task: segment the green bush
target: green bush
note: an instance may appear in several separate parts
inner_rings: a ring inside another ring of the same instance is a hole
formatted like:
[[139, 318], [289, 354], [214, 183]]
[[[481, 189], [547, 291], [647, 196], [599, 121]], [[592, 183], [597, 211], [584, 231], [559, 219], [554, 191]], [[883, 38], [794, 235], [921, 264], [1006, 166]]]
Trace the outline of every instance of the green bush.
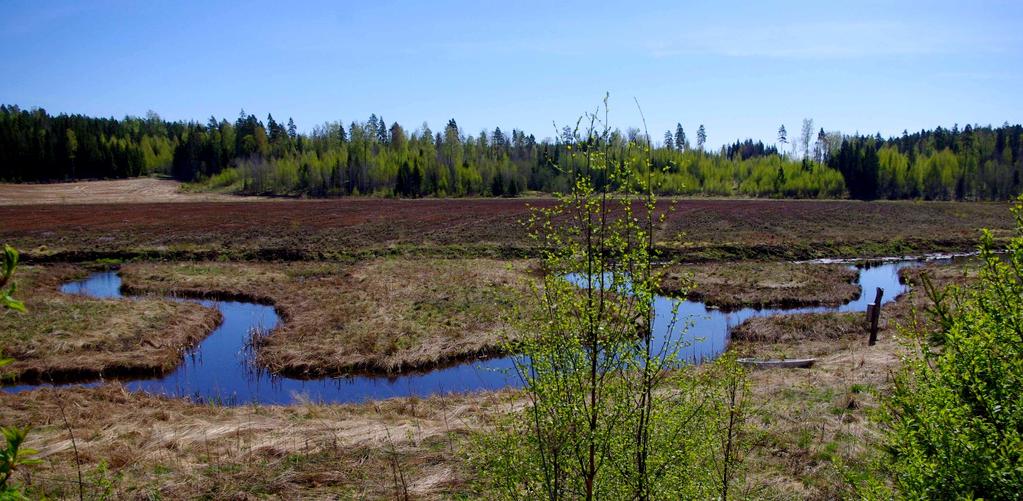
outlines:
[[515, 372], [522, 382], [522, 404], [479, 434], [468, 461], [475, 471], [481, 497], [489, 499], [727, 499], [745, 486], [743, 460], [748, 448], [748, 386], [742, 369], [728, 356], [705, 370], [695, 370], [678, 353], [688, 345], [683, 335], [687, 319], [679, 319], [676, 301], [665, 326], [654, 323], [654, 291], [659, 290], [659, 276], [654, 270], [653, 229], [664, 220], [653, 195], [656, 184], [652, 162], [641, 150], [630, 157], [636, 162], [617, 162], [608, 149], [610, 129], [591, 115], [589, 128], [566, 147], [573, 155], [561, 160], [573, 165], [573, 188], [553, 207], [535, 209], [527, 222], [531, 237], [542, 251], [542, 283], [532, 285], [531, 306], [510, 314], [519, 322], [518, 336], [507, 344], [506, 351], [514, 353]]
[[26, 499], [18, 486], [9, 481], [13, 473], [20, 467], [39, 463], [42, 461], [31, 457], [39, 452], [35, 450], [22, 447], [29, 430], [28, 428], [8, 427], [0, 427], [0, 431], [4, 438], [4, 446], [0, 451], [0, 500], [15, 500]]
[[16, 286], [12, 278], [18, 263], [19, 257], [18, 252], [11, 246], [4, 244], [2, 268], [0, 271], [0, 309], [13, 309], [19, 311], [24, 311], [24, 307], [21, 302], [13, 298], [13, 295], [16, 290]]
[[996, 249], [992, 233], [985, 230], [980, 242], [980, 254], [983, 264], [976, 285], [968, 288], [952, 287], [940, 291], [926, 284], [934, 305], [930, 312], [936, 325], [935, 329], [917, 329], [918, 350], [908, 359], [897, 377], [894, 393], [885, 403], [882, 416], [887, 428], [885, 448], [889, 468], [899, 493], [910, 499], [945, 499], [958, 498], [1019, 499], [1023, 490], [1023, 200], [1012, 210], [1016, 221], [1016, 233], [1003, 253]]
[[[23, 447], [23, 443], [28, 433], [28, 428], [12, 427], [0, 427], [0, 431], [4, 438], [4, 444], [0, 452], [0, 501], [26, 499], [19, 486], [14, 485], [10, 480], [13, 473], [21, 466], [37, 464], [41, 461], [30, 456], [37, 454], [36, 450]], [[12, 278], [18, 263], [18, 252], [7, 244], [4, 248], [2, 268], [0, 272], [0, 310], [9, 309], [20, 311], [24, 311], [24, 305], [12, 296], [16, 289]], [[0, 367], [7, 365], [13, 360], [0, 357]]]

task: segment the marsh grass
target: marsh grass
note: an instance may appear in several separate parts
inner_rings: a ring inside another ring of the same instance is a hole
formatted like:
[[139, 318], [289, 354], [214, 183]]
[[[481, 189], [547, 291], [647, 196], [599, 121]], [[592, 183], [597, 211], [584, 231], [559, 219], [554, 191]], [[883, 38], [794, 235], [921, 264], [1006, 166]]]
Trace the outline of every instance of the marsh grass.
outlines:
[[0, 313], [0, 346], [4, 346], [5, 354], [15, 360], [6, 370], [17, 379], [27, 381], [74, 379], [123, 374], [159, 374], [177, 366], [183, 352], [210, 333], [220, 320], [219, 312], [198, 305], [156, 299], [122, 300], [106, 300], [59, 293], [58, 286], [64, 281], [85, 276], [85, 268], [66, 265], [22, 267], [19, 277], [22, 287], [21, 297], [28, 307], [28, 312], [18, 314]]
[[[732, 351], [757, 358], [796, 358], [810, 356], [818, 358], [812, 369], [752, 371], [750, 375], [755, 412], [753, 420], [762, 443], [751, 454], [749, 469], [754, 483], [761, 487], [755, 496], [771, 499], [828, 499], [861, 497], [856, 487], [867, 477], [884, 483], [884, 473], [875, 468], [880, 451], [881, 431], [871, 417], [883, 397], [892, 390], [892, 375], [908, 352], [897, 334], [899, 326], [910, 325], [930, 303], [922, 289], [913, 288], [882, 309], [882, 327], [877, 346], [868, 347], [863, 313], [838, 313], [781, 315], [749, 319], [732, 330]], [[973, 270], [959, 265], [929, 265], [901, 270], [901, 278], [912, 285], [919, 284], [919, 276], [926, 273], [939, 284], [967, 283], [973, 279]]]
[[417, 259], [384, 258], [355, 263], [221, 263], [217, 262], [133, 263], [121, 269], [127, 288], [142, 292], [230, 295], [273, 303], [285, 322], [254, 345], [258, 364], [270, 371], [305, 377], [362, 372], [382, 373], [433, 367], [447, 362], [498, 353], [502, 342], [512, 334], [503, 312], [518, 304], [531, 276], [529, 261], [502, 261], [487, 259]]
[[[525, 401], [518, 391], [389, 400], [356, 405], [320, 405], [309, 401], [288, 407], [254, 405], [228, 406], [168, 399], [125, 391], [115, 384], [96, 389], [45, 389], [17, 395], [0, 394], [0, 405], [11, 425], [34, 425], [27, 446], [39, 450], [45, 461], [27, 479], [31, 494], [75, 498], [78, 488], [73, 448], [59, 415], [58, 401], [64, 404], [79, 443], [86, 496], [187, 498], [264, 497], [393, 498], [395, 458], [411, 498], [481, 497], [464, 460], [468, 436], [497, 426], [508, 413], [524, 408]], [[746, 460], [747, 497], [774, 499], [826, 499], [856, 496], [847, 479], [869, 470], [879, 434], [866, 417], [889, 388], [889, 372], [899, 365], [900, 345], [883, 329], [879, 344], [867, 351], [864, 337], [851, 326], [835, 339], [830, 325], [846, 314], [801, 315], [798, 323], [786, 321], [790, 316], [774, 317], [773, 334], [767, 331], [735, 343], [756, 355], [779, 349], [798, 355], [813, 340], [819, 363], [810, 371], [754, 371], [749, 376], [753, 449]], [[885, 329], [892, 329], [926, 301], [911, 292], [885, 308]], [[335, 275], [334, 268], [318, 265], [287, 270], [283, 275], [312, 280]], [[929, 267], [925, 270], [942, 282], [968, 280], [959, 267]], [[231, 265], [216, 270], [240, 284], [246, 277]], [[906, 269], [902, 274], [910, 282], [925, 269]], [[211, 277], [193, 270], [197, 281], [204, 283]]]
[[859, 288], [855, 282], [859, 273], [845, 265], [829, 264], [802, 264], [780, 261], [738, 261], [695, 264], [673, 265], [660, 270], [662, 277], [659, 290], [663, 295], [676, 296], [682, 290], [688, 299], [705, 302], [709, 306], [730, 309], [749, 307], [767, 308], [772, 307], [837, 306], [859, 297]]
[[426, 398], [404, 398], [354, 405], [324, 405], [308, 402], [290, 406], [247, 405], [231, 407], [201, 404], [129, 392], [116, 384], [97, 388], [45, 389], [16, 395], [0, 394], [0, 404], [11, 423], [35, 423], [27, 445], [38, 450], [45, 463], [38, 465], [30, 478], [22, 478], [32, 497], [77, 498], [78, 486], [74, 449], [60, 417], [59, 406], [63, 405], [76, 434], [87, 500], [109, 491], [111, 498], [158, 497], [166, 499], [271, 497], [284, 498], [394, 498], [394, 464], [405, 478], [399, 489], [413, 499], [451, 497], [471, 493], [457, 452], [471, 428], [477, 428], [485, 415], [506, 412], [514, 403], [514, 396], [506, 392]]

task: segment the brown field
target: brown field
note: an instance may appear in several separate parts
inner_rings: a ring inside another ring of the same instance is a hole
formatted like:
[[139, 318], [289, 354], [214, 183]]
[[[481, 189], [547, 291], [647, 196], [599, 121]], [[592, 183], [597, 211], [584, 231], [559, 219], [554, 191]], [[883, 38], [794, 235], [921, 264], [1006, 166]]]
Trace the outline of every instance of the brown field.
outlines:
[[[29, 481], [36, 493], [59, 497], [77, 496], [75, 455], [57, 405], [63, 404], [82, 459], [86, 491], [91, 498], [107, 492], [116, 497], [223, 498], [284, 497], [398, 498], [406, 489], [413, 498], [435, 499], [481, 495], [473, 490], [472, 474], [463, 463], [471, 433], [484, 431], [489, 418], [521, 403], [515, 391], [417, 399], [396, 399], [360, 405], [320, 405], [219, 407], [126, 392], [115, 384], [97, 389], [42, 390], [16, 395], [0, 394], [0, 401], [10, 422], [36, 425], [29, 445], [41, 450], [46, 463], [18, 480]], [[885, 309], [879, 344], [867, 348], [862, 329], [850, 327], [833, 334], [835, 318], [862, 314], [805, 315], [750, 321], [771, 323], [770, 333], [758, 340], [740, 339], [735, 345], [753, 356], [771, 356], [780, 351], [819, 357], [812, 369], [754, 371], [750, 373], [757, 444], [747, 462], [754, 497], [769, 499], [832, 499], [856, 496], [836, 460], [848, 468], [869, 469], [880, 433], [867, 415], [888, 388], [905, 348], [895, 326], [909, 321], [911, 311], [927, 303], [915, 290]], [[941, 282], [962, 280], [962, 272], [957, 267], [929, 268]], [[807, 350], [807, 343], [826, 339], [841, 341], [817, 344]]]
[[101, 203], [138, 203], [215, 201], [266, 200], [259, 197], [244, 198], [208, 193], [191, 193], [180, 191], [181, 183], [176, 181], [151, 178], [135, 178], [131, 179], [40, 184], [24, 184], [0, 183], [0, 205], [88, 204]]
[[170, 370], [179, 365], [184, 350], [194, 345], [210, 333], [220, 321], [220, 312], [193, 304], [151, 299], [133, 301], [96, 299], [59, 293], [58, 287], [61, 282], [86, 274], [86, 270], [68, 265], [42, 267], [22, 267], [18, 272], [19, 296], [28, 308], [28, 312], [0, 311], [0, 354], [15, 359], [14, 363], [2, 369], [5, 374], [24, 381], [57, 381], [131, 374], [157, 375]]
[[[389, 254], [510, 257], [533, 253], [521, 222], [529, 213], [529, 206], [552, 205], [551, 199], [438, 199], [404, 200], [359, 198], [334, 200], [294, 200], [271, 203], [221, 202], [0, 206], [0, 239], [22, 248], [29, 258], [77, 261], [101, 257], [271, 259], [334, 259]], [[662, 249], [680, 260], [697, 261], [732, 259], [806, 259], [824, 257], [864, 257], [973, 249], [979, 227], [990, 227], [1000, 236], [1008, 235], [1012, 222], [1005, 203], [811, 201], [683, 199], [658, 228], [656, 236]]]

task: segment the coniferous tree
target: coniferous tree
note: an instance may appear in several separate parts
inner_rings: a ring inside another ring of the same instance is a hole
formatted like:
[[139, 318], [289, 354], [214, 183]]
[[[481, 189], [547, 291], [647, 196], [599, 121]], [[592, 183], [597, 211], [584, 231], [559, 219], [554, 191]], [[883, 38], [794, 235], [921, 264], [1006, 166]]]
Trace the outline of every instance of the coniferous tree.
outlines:
[[388, 128], [382, 116], [378, 120], [377, 128], [374, 132], [377, 136], [378, 141], [382, 143], [386, 144], [390, 141]]
[[678, 151], [683, 151], [688, 149], [688, 142], [683, 128], [681, 123], [677, 123], [675, 133], [675, 146]]

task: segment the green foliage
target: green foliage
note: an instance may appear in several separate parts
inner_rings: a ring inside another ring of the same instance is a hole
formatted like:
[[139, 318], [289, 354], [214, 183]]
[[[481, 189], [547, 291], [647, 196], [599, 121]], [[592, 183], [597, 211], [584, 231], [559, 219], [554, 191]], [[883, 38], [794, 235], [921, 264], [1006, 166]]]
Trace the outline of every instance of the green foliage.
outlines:
[[[16, 500], [27, 499], [23, 494], [20, 488], [14, 485], [10, 481], [12, 475], [19, 467], [37, 464], [42, 461], [31, 457], [39, 452], [22, 446], [28, 433], [28, 428], [13, 427], [0, 427], [0, 431], [5, 439], [4, 449], [0, 449], [0, 500]], [[15, 285], [12, 278], [18, 263], [18, 251], [5, 244], [2, 269], [0, 276], [0, 308], [24, 311], [24, 305], [11, 296], [15, 291]], [[0, 368], [10, 364], [13, 360], [0, 357]]]
[[479, 438], [471, 460], [487, 496], [514, 499], [661, 499], [728, 497], [728, 490], [740, 482], [745, 423], [745, 381], [733, 360], [723, 360], [710, 369], [698, 372], [679, 358], [684, 327], [676, 321], [677, 302], [664, 332], [654, 332], [654, 296], [660, 278], [653, 271], [653, 229], [664, 219], [653, 194], [654, 172], [648, 156], [628, 154], [623, 158], [642, 161], [641, 165], [618, 161], [610, 155], [610, 131], [592, 116], [589, 128], [580, 138], [576, 130], [559, 168], [573, 179], [573, 189], [554, 208], [534, 210], [527, 224], [543, 255], [543, 283], [534, 287], [535, 305], [514, 314], [521, 322], [520, 335], [505, 348], [515, 355], [516, 371], [523, 383], [528, 404]]
[[908, 198], [920, 198], [932, 200], [995, 199], [1009, 199], [1019, 194], [1023, 187], [1021, 176], [1023, 169], [1023, 126], [1006, 124], [997, 128], [967, 125], [962, 131], [957, 126], [950, 130], [939, 127], [933, 130], [910, 134], [904, 132], [900, 138], [882, 139], [878, 136], [853, 136], [845, 138], [838, 149], [830, 154], [829, 165], [843, 173], [851, 197], [868, 199], [875, 198], [903, 199]]
[[29, 431], [29, 428], [7, 427], [0, 427], [0, 431], [5, 439], [4, 447], [0, 451], [0, 500], [13, 500], [26, 499], [19, 488], [10, 481], [13, 474], [19, 467], [40, 464], [41, 460], [31, 457], [39, 452], [22, 446]]
[[73, 179], [134, 177], [168, 170], [183, 124], [166, 123], [152, 112], [146, 118], [130, 117], [120, 120], [63, 114], [52, 116], [41, 109], [23, 110], [15, 106], [0, 106], [0, 164], [5, 167], [0, 177], [7, 181], [35, 181]]
[[23, 303], [13, 298], [17, 286], [13, 280], [13, 275], [17, 266], [19, 258], [18, 252], [10, 246], [5, 244], [3, 250], [3, 259], [2, 268], [0, 268], [0, 307], [20, 311], [25, 311]]
[[[385, 196], [514, 196], [525, 191], [568, 192], [573, 188], [572, 162], [582, 160], [569, 150], [570, 134], [543, 140], [519, 130], [466, 133], [453, 119], [437, 134], [425, 124], [413, 131], [395, 123], [389, 127], [374, 114], [366, 123], [351, 122], [347, 129], [339, 122], [329, 122], [300, 135], [292, 119], [285, 125], [269, 116], [265, 122], [243, 111], [234, 123], [212, 117], [205, 123], [164, 121], [154, 113], [120, 120], [61, 114], [0, 105], [0, 165], [9, 166], [0, 176], [5, 181], [25, 181], [125, 177], [162, 173], [215, 190], [265, 194], [327, 196], [370, 194]], [[604, 144], [609, 159], [642, 168], [648, 160], [658, 174], [655, 192], [661, 195], [690, 195], [817, 198], [1008, 199], [1023, 190], [1023, 126], [942, 128], [890, 138], [819, 132], [811, 150], [813, 121], [807, 119], [793, 145], [793, 158], [779, 153], [776, 148], [750, 140], [725, 145], [720, 151], [705, 151], [706, 129], [701, 125], [695, 133], [696, 148], [692, 150], [681, 123], [665, 134], [665, 143], [658, 148], [633, 129], [592, 138]], [[783, 125], [777, 133], [782, 149], [789, 141]]]
[[108, 464], [105, 460], [101, 460], [95, 468], [87, 473], [85, 482], [94, 488], [89, 498], [99, 501], [105, 501], [115, 499], [115, 487], [117, 482], [120, 481], [121, 474], [111, 474]]
[[[13, 275], [17, 267], [19, 256], [17, 251], [5, 243], [3, 251], [3, 259], [2, 268], [0, 268], [0, 310], [9, 309], [22, 312], [25, 311], [23, 303], [13, 298], [17, 286], [13, 280]], [[0, 369], [14, 361], [8, 358], [3, 358], [3, 347], [0, 345]]]
[[876, 141], [872, 138], [855, 138], [843, 140], [837, 153], [830, 158], [829, 164], [841, 173], [847, 183], [849, 193], [852, 198], [871, 200], [878, 197], [878, 174], [880, 167]]
[[883, 418], [888, 427], [886, 446], [890, 469], [900, 492], [907, 498], [920, 499], [981, 498], [988, 499], [1017, 499], [1023, 490], [1023, 314], [1023, 201], [1022, 197], [1014, 210], [1016, 233], [1003, 255], [998, 253], [991, 232], [984, 231], [979, 245], [983, 264], [976, 285], [968, 288], [951, 287], [943, 291], [927, 286], [934, 303], [931, 312], [937, 326], [935, 332], [918, 332], [919, 349], [898, 376], [894, 393], [885, 403]]

